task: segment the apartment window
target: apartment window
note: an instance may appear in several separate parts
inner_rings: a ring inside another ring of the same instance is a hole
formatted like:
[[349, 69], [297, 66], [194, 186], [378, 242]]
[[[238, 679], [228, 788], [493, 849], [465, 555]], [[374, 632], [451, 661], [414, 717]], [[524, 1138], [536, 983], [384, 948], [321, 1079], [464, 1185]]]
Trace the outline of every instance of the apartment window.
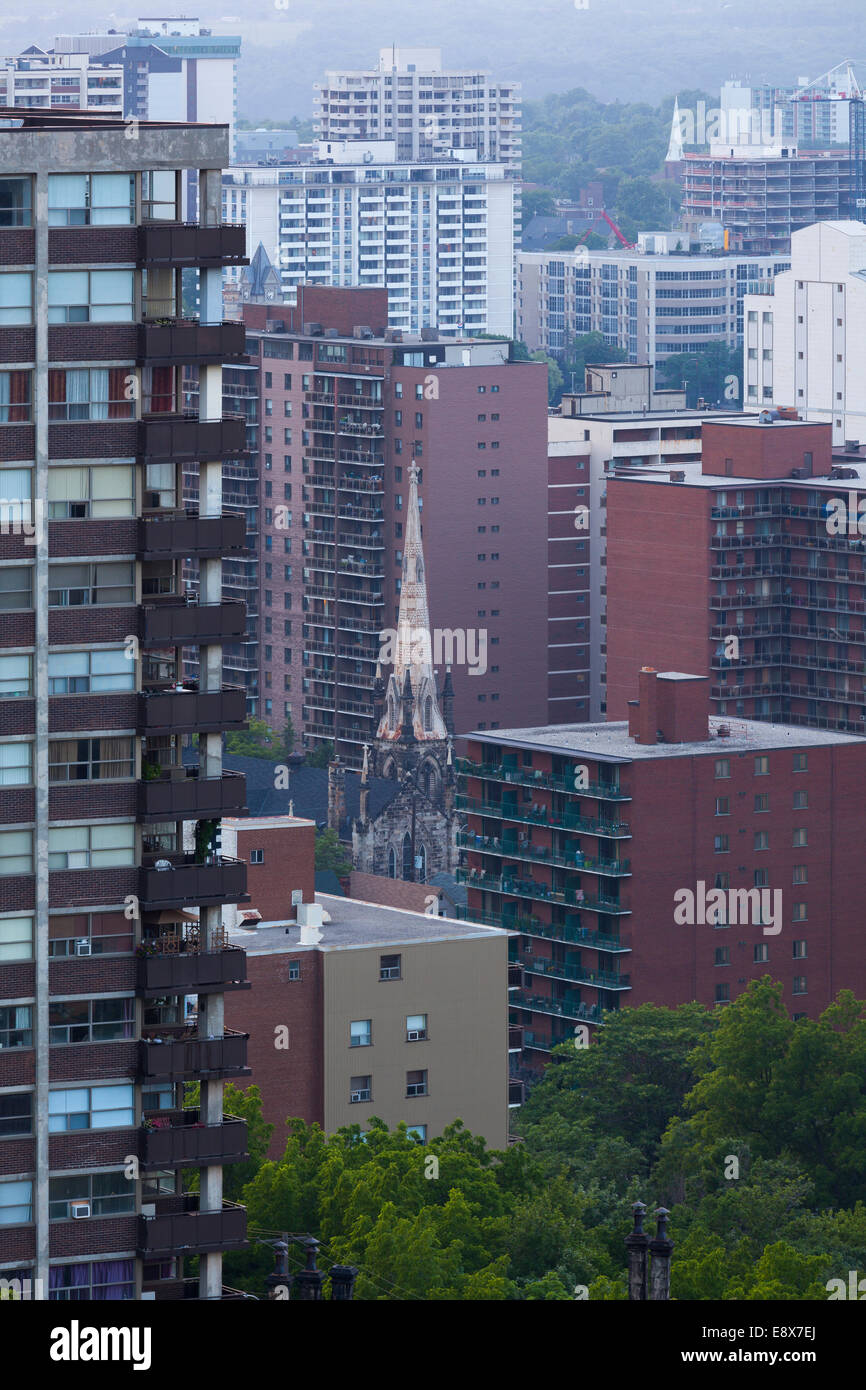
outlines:
[[770, 812], [770, 799], [768, 793], [754, 795], [754, 809], [756, 813]]
[[32, 1005], [15, 1005], [0, 1008], [0, 1050], [14, 1048], [31, 1048], [33, 1044], [32, 1021]]
[[406, 1072], [406, 1093], [407, 1097], [427, 1096], [428, 1092], [428, 1074], [426, 1070], [414, 1070]]
[[795, 865], [793, 869], [792, 881], [795, 883], [804, 883], [808, 882], [808, 865]]
[[729, 837], [726, 835], [718, 835], [714, 837], [714, 846], [715, 852], [729, 852]]
[[19, 1180], [13, 1181], [5, 1180], [0, 1182], [0, 1225], [21, 1225], [32, 1221], [32, 1180]]
[[135, 1189], [126, 1176], [124, 1169], [113, 1172], [49, 1178], [49, 1220], [66, 1220], [72, 1217], [71, 1204], [78, 1202], [88, 1202], [92, 1217], [113, 1216], [133, 1212], [135, 1208]]
[[48, 660], [49, 694], [53, 695], [131, 691], [135, 689], [135, 665], [124, 648], [98, 650], [49, 652]]
[[54, 1045], [66, 1045], [130, 1039], [133, 1035], [134, 999], [130, 996], [98, 1000], [49, 1001], [49, 1044]]
[[411, 1136], [422, 1142], [426, 1142], [427, 1136], [427, 1125], [423, 1124], [418, 1124], [414, 1125], [407, 1125], [406, 1130], [407, 1136]]
[[395, 398], [399, 399], [403, 397], [403, 384], [400, 382], [395, 382], [393, 388]]
[[350, 1022], [350, 1047], [362, 1047], [372, 1045], [372, 1022], [369, 1018], [365, 1020], [359, 1020]]
[[406, 1019], [407, 1040], [409, 1042], [427, 1040], [427, 1014], [408, 1015]]
[[754, 759], [754, 775], [769, 775], [769, 756], [759, 756]]
[[380, 956], [380, 966], [379, 977], [380, 981], [393, 980], [401, 978], [401, 955], [384, 955]]
[[764, 887], [769, 885], [769, 870], [766, 868], [759, 868], [754, 871], [753, 876], [753, 882], [755, 887]]
[[32, 180], [28, 177], [0, 177], [0, 227], [27, 227], [32, 225]]
[[29, 1092], [20, 1092], [0, 1096], [0, 1137], [19, 1136], [28, 1136], [32, 1134], [33, 1124], [33, 1094]]
[[134, 1087], [131, 1083], [53, 1090], [49, 1094], [49, 1133], [91, 1129], [108, 1129], [134, 1125]]
[[134, 861], [134, 825], [95, 823], [91, 825], [49, 827], [48, 838], [48, 866], [50, 870], [62, 870], [133, 865]]
[[[128, 368], [78, 368], [62, 370], [50, 370], [48, 376], [48, 416], [50, 421], [102, 421], [110, 419], [132, 419], [134, 415], [134, 401], [127, 396], [127, 388], [130, 372]], [[167, 388], [169, 401], [172, 393], [170, 384]]]
[[132, 322], [134, 301], [133, 271], [119, 270], [48, 271], [48, 324], [84, 322]]
[[765, 831], [760, 831], [754, 833], [754, 849], [758, 851], [769, 850], [769, 833]]
[[714, 998], [715, 1004], [724, 1004], [730, 1002], [730, 986], [726, 983], [715, 985]]
[[726, 816], [730, 814], [729, 801], [729, 797], [719, 797], [715, 799], [715, 816]]
[[795, 847], [803, 847], [807, 845], [808, 841], [806, 828], [794, 828], [792, 838], [792, 845]]
[[28, 370], [1, 370], [0, 375], [0, 423], [26, 423], [31, 420], [32, 410], [32, 373]]
[[32, 276], [30, 272], [13, 272], [5, 271], [0, 273], [0, 325], [11, 325], [30, 324], [32, 320]]
[[715, 772], [714, 774], [716, 779], [725, 779], [730, 777], [730, 761], [727, 759], [715, 759]]
[[807, 904], [803, 903], [794, 903], [792, 910], [792, 921], [804, 921], [808, 920], [807, 908]]
[[133, 466], [128, 465], [90, 466], [50, 468], [48, 475], [49, 518], [53, 520], [96, 518], [130, 517], [135, 514]]
[[0, 787], [29, 785], [32, 781], [32, 743], [21, 741], [0, 740]]
[[50, 566], [48, 600], [50, 606], [64, 606], [116, 605], [133, 603], [135, 599], [134, 566], [132, 561], [109, 562], [61, 563]]
[[77, 174], [50, 174], [48, 178], [48, 226], [96, 225], [132, 225], [135, 220], [135, 182], [133, 173], [121, 173]]
[[[808, 806], [808, 792], [804, 790], [793, 792], [793, 809], [806, 809]], [[2, 690], [2, 682], [0, 682], [0, 690]]]
[[[28, 960], [32, 958], [33, 950], [33, 917], [28, 915], [0, 917], [0, 963], [16, 960]], [[28, 836], [31, 832], [22, 832]]]
[[49, 781], [54, 782], [85, 780], [125, 779], [134, 776], [134, 740], [130, 737], [99, 737], [54, 741], [49, 744]]
[[62, 1266], [53, 1265], [51, 1269], [52, 1286], [48, 1296], [51, 1301], [106, 1300], [132, 1300], [135, 1295], [135, 1265], [133, 1260], [99, 1260]]
[[175, 172], [172, 170], [142, 171], [142, 216], [144, 221], [168, 220], [173, 221], [177, 219], [177, 184]]
[[753, 963], [758, 964], [769, 962], [769, 947], [767, 943], [759, 943], [753, 946]]
[[296, 981], [301, 979], [301, 965], [300, 960], [294, 960], [289, 962], [288, 971], [288, 979], [291, 981]]
[[261, 848], [251, 850], [250, 855], [250, 864], [263, 864], [264, 860], [264, 850]]
[[792, 954], [794, 959], [805, 959], [807, 956], [807, 941], [804, 939], [798, 939], [793, 941], [792, 946]]
[[350, 1103], [358, 1103], [369, 1102], [372, 1097], [371, 1075], [365, 1076], [355, 1076], [350, 1078]]
[[29, 609], [32, 605], [32, 566], [0, 566], [0, 610]]
[[797, 995], [805, 995], [807, 992], [807, 980], [805, 976], [797, 976], [793, 978], [792, 989], [792, 994]]
[[28, 875], [33, 873], [33, 830], [1, 830], [0, 835], [0, 876], [19, 875]]
[[793, 754], [792, 770], [795, 772], [808, 771], [808, 754], [805, 752], [798, 752]]
[[714, 962], [715, 966], [726, 966], [730, 964], [730, 947], [717, 947], [714, 952]]

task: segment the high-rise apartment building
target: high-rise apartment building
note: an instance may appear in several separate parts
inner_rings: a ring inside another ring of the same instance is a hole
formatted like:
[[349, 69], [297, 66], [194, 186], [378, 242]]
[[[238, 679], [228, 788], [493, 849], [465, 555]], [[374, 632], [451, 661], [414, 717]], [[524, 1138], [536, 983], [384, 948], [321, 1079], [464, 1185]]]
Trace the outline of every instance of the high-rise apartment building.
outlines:
[[468, 758], [457, 763], [463, 788], [457, 802], [466, 813], [465, 867], [458, 871], [468, 890], [467, 918], [517, 932], [511, 943], [509, 1018], [523, 1052], [511, 1054], [514, 1078], [531, 1079], [556, 1043], [587, 1044], [608, 1011], [649, 1003], [671, 1007], [694, 1000], [710, 1007], [727, 1005], [754, 979], [769, 975], [782, 983], [784, 1004], [797, 1016], [817, 1017], [843, 988], [860, 997], [866, 985], [857, 900], [860, 786], [866, 765], [866, 741], [849, 735], [708, 717], [707, 677], [644, 668], [632, 683], [627, 722], [507, 730], [468, 736]]
[[708, 255], [671, 252], [577, 251], [571, 252], [520, 252], [518, 259], [517, 334], [530, 348], [562, 355], [576, 335], [601, 331], [606, 342], [627, 352], [629, 362], [662, 363], [667, 356], [704, 348], [708, 341], [722, 341], [729, 347], [738, 347], [743, 341], [743, 296], [749, 289], [768, 283], [791, 263], [789, 259], [772, 255]]
[[31, 47], [19, 55], [0, 58], [0, 106], [42, 110], [91, 110], [123, 115], [123, 70], [120, 64], [92, 64], [88, 54], [58, 54]]
[[397, 160], [415, 163], [441, 159], [453, 151], [471, 151], [477, 160], [505, 164], [517, 178], [520, 172], [521, 84], [494, 82], [486, 70], [443, 69], [441, 48], [381, 47], [376, 68], [358, 71], [336, 70], [326, 72], [324, 83], [314, 84], [317, 134], [322, 141], [395, 140]]
[[[244, 547], [244, 519], [223, 512], [223, 462], [244, 451], [244, 422], [223, 416], [223, 361], [243, 354], [243, 332], [221, 323], [221, 268], [243, 254], [243, 231], [220, 226], [220, 171], [229, 153], [227, 128], [143, 124], [131, 141], [120, 118], [12, 110], [0, 131], [0, 862], [0, 1277], [38, 1279], [37, 1296], [55, 1299], [222, 1298], [222, 1252], [245, 1245], [245, 1211], [223, 1200], [223, 1165], [246, 1156], [245, 1126], [222, 1116], [224, 1078], [246, 1076], [246, 1038], [224, 1026], [224, 994], [245, 985], [245, 954], [224, 942], [222, 905], [245, 899], [245, 866], [219, 853], [219, 817], [244, 808], [244, 779], [222, 771], [222, 733], [245, 724], [244, 694], [223, 687], [222, 647], [244, 632], [244, 606], [222, 594], [223, 559]], [[197, 169], [202, 220], [193, 226], [181, 218], [181, 178], [186, 169]], [[181, 270], [192, 267], [201, 275], [201, 315], [181, 318]], [[200, 372], [199, 414], [179, 409], [182, 368], [193, 362]], [[199, 506], [182, 507], [183, 464], [197, 464]], [[181, 564], [192, 555], [201, 569], [198, 602], [185, 596]], [[180, 661], [185, 647], [198, 650], [198, 680], [184, 683]], [[202, 1086], [197, 1112], [182, 1109], [184, 1082]], [[182, 1191], [181, 1169], [199, 1173], [198, 1192]], [[188, 1284], [184, 1260], [200, 1258], [198, 1282]], [[195, 739], [196, 755], [185, 765], [181, 744]]]
[[260, 713], [269, 724], [280, 729], [288, 714], [308, 745], [333, 740], [342, 759], [359, 766], [364, 743], [372, 743], [380, 716], [374, 695], [382, 632], [396, 626], [410, 467], [417, 466], [435, 667], [441, 675], [451, 665], [456, 729], [512, 723], [515, 709], [536, 722], [547, 714], [546, 628], [537, 619], [547, 608], [548, 509], [546, 444], [547, 380], [543, 364], [514, 361], [510, 342], [405, 335], [386, 328], [387, 291], [300, 286], [297, 305], [244, 305], [248, 352], [261, 371]]
[[616, 472], [607, 480], [607, 717], [622, 718], [632, 693], [633, 671], [641, 664], [667, 670], [674, 659], [696, 673], [709, 676], [713, 711], [717, 716], [866, 734], [863, 651], [866, 640], [866, 582], [860, 514], [864, 464], [859, 450], [832, 455], [829, 425], [768, 417], [706, 422], [702, 429], [702, 461], [665, 470]]

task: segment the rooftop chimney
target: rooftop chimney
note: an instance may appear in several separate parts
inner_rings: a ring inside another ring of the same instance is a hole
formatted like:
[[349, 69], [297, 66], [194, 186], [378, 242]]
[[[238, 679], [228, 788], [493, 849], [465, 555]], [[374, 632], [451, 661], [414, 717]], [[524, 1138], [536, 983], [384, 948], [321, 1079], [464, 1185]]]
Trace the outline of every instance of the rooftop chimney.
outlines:
[[709, 738], [709, 677], [677, 672], [657, 673], [653, 668], [643, 667], [639, 674], [639, 700], [629, 702], [629, 735], [641, 744], [702, 742]]
[[322, 940], [323, 911], [322, 906], [317, 902], [306, 903], [302, 902], [297, 905], [297, 921], [300, 928], [299, 944], [307, 946], [317, 945]]
[[657, 698], [657, 672], [652, 667], [642, 667], [639, 673], [639, 706], [637, 722], [638, 727], [637, 742], [644, 744], [656, 744], [658, 736]]

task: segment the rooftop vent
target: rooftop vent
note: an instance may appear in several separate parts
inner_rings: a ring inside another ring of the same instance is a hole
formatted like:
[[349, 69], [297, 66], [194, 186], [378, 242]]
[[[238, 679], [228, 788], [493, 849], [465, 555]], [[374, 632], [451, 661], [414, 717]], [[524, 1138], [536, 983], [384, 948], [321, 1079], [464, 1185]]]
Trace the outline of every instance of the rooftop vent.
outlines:
[[682, 470], [672, 470], [669, 475], [670, 481], [673, 482], [685, 482], [685, 472]]
[[403, 339], [403, 335], [402, 330], [391, 328], [386, 328], [384, 334], [385, 341], [397, 343], [402, 343]]
[[438, 341], [438, 331], [435, 327], [429, 326], [425, 326], [421, 328], [420, 333], [421, 340], [429, 342], [434, 341]]
[[369, 339], [374, 336], [371, 327], [367, 325], [357, 325], [353, 327], [353, 337], [357, 339]]
[[846, 439], [844, 444], [845, 452], [859, 452], [860, 446], [860, 440]]
[[731, 730], [729, 725], [719, 725], [717, 729], [717, 736], [721, 738], [726, 738], [731, 736]]
[[305, 336], [323, 336], [323, 324], [316, 322], [309, 322], [303, 324], [303, 332]]

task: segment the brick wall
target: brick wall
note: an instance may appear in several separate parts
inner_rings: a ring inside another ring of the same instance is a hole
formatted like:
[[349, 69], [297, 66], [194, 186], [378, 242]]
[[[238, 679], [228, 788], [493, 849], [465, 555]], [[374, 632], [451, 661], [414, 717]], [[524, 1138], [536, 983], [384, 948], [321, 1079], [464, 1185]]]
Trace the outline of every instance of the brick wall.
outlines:
[[57, 521], [49, 524], [49, 547], [52, 558], [71, 555], [77, 556], [92, 555], [96, 556], [135, 554], [138, 550], [138, 522], [133, 518], [126, 519]]
[[33, 228], [3, 228], [0, 232], [0, 263], [10, 266], [15, 265], [23, 266], [35, 264], [35, 233]]
[[35, 431], [34, 426], [27, 424], [1, 424], [0, 429], [0, 461], [33, 461], [35, 453]]
[[35, 329], [27, 326], [11, 326], [4, 326], [3, 332], [0, 336], [0, 361], [4, 362], [25, 363], [33, 362], [35, 357]]
[[[49, 425], [49, 455], [53, 460], [94, 458], [133, 457], [137, 454], [138, 434], [138, 425], [136, 421], [109, 420], [92, 422], [55, 423]], [[73, 360], [81, 355], [76, 349]]]
[[84, 607], [73, 609], [52, 609], [49, 613], [49, 641], [51, 645], [69, 645], [75, 642], [89, 643], [94, 642], [123, 641], [127, 635], [137, 635], [140, 629], [141, 611], [135, 604], [116, 607]]
[[82, 1044], [69, 1047], [51, 1047], [49, 1054], [49, 1071], [52, 1082], [76, 1081], [83, 1078], [93, 1081], [115, 1078], [127, 1078], [137, 1074], [138, 1042], [131, 1041]]
[[138, 1222], [135, 1215], [109, 1218], [52, 1222], [49, 1228], [50, 1256], [54, 1259], [65, 1257], [75, 1257], [135, 1249], [137, 1245]]
[[53, 908], [121, 903], [128, 894], [135, 894], [138, 890], [139, 872], [135, 867], [121, 868], [67, 870], [56, 870], [49, 874], [49, 901]]
[[[315, 825], [302, 823], [262, 829], [245, 829], [242, 822], [238, 822], [236, 857], [248, 863], [247, 888], [250, 898], [250, 905], [259, 911], [265, 921], [282, 920], [296, 916], [291, 904], [292, 889], [302, 889], [304, 902], [313, 901], [315, 890]], [[254, 849], [264, 849], [264, 863], [249, 864], [250, 852]]]
[[121, 362], [138, 357], [139, 329], [137, 324], [115, 324], [86, 323], [82, 324], [65, 324], [49, 326], [49, 357], [51, 362], [69, 362], [95, 360]]
[[[98, 728], [137, 728], [139, 704], [138, 695], [131, 694], [108, 694], [61, 696], [49, 699], [49, 732], [56, 733], [71, 731], [85, 731]], [[0, 717], [4, 708], [0, 703]]]
[[61, 227], [49, 229], [49, 261], [54, 264], [75, 264], [136, 262], [138, 258], [139, 231], [137, 226], [123, 227]]

